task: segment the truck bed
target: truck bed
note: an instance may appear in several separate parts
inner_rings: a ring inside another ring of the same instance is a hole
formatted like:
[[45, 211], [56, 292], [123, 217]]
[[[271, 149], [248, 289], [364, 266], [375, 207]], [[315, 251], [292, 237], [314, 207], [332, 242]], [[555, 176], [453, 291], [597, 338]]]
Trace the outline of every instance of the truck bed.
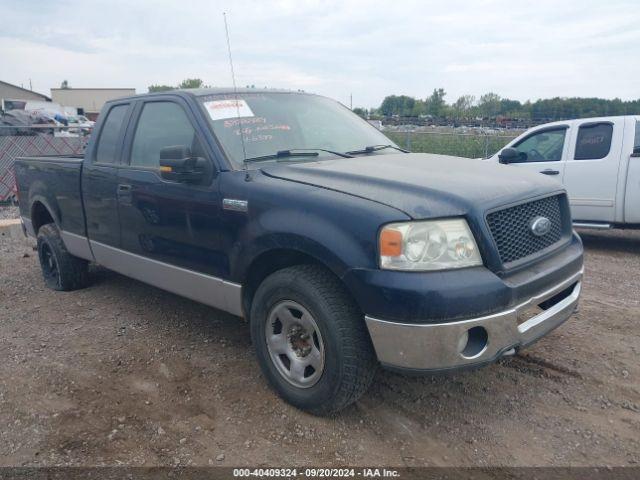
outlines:
[[25, 224], [33, 224], [37, 227], [41, 219], [31, 217], [39, 217], [38, 204], [42, 204], [55, 218], [56, 222], [61, 230], [80, 235], [85, 235], [85, 226], [83, 208], [81, 196], [81, 176], [83, 159], [82, 155], [49, 155], [45, 156], [21, 157], [16, 159], [15, 166], [16, 181], [18, 188], [20, 212], [22, 218], [28, 220]]

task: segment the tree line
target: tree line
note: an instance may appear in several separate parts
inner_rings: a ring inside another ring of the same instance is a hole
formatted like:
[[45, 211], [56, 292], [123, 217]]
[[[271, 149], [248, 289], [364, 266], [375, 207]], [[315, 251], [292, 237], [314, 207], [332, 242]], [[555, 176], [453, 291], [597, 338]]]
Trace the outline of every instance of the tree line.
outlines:
[[[211, 88], [211, 85], [206, 84], [202, 79], [198, 78], [186, 78], [181, 83], [176, 86], [174, 86], [163, 84], [156, 84], [148, 86], [148, 92], [150, 93], [168, 91], [179, 89]], [[246, 85], [246, 88], [256, 88], [256, 85]]]
[[[366, 118], [395, 117], [406, 117], [443, 119], [456, 121], [471, 120], [480, 118], [487, 119], [505, 118], [530, 122], [538, 122], [577, 118], [620, 115], [640, 115], [640, 100], [624, 101], [620, 99], [584, 98], [577, 97], [569, 98], [559, 97], [522, 102], [502, 97], [494, 92], [487, 93], [477, 98], [472, 95], [462, 95], [454, 102], [450, 104], [445, 101], [446, 93], [443, 88], [436, 88], [425, 100], [404, 95], [390, 95], [384, 98], [380, 107], [371, 109], [355, 108], [354, 112]], [[155, 92], [191, 88], [209, 88], [201, 78], [187, 78], [176, 86], [166, 85], [152, 85], [148, 87], [148, 92]], [[68, 85], [65, 79], [62, 88]]]
[[563, 98], [559, 97], [522, 102], [502, 97], [495, 93], [487, 93], [477, 98], [472, 95], [463, 95], [450, 105], [445, 101], [446, 91], [442, 88], [436, 88], [429, 97], [422, 99], [404, 95], [392, 95], [385, 97], [379, 108], [369, 109], [356, 108], [354, 111], [364, 117], [415, 117], [458, 120], [483, 118], [494, 119], [501, 117], [526, 121], [549, 121], [576, 118], [603, 116], [640, 114], [640, 100], [624, 101], [620, 99], [584, 98]]
[[179, 89], [206, 88], [209, 88], [209, 85], [205, 85], [203, 80], [198, 78], [186, 78], [181, 83], [176, 86], [165, 85], [159, 84], [150, 85], [148, 88], [148, 92], [150, 93], [167, 91]]

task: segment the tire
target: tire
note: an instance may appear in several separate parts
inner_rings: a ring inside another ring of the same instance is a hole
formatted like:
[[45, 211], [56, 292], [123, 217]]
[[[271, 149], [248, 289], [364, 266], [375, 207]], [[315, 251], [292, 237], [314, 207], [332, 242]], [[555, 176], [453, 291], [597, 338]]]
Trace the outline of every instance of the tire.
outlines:
[[[252, 303], [250, 318], [251, 335], [261, 369], [273, 389], [285, 400], [296, 407], [317, 415], [329, 415], [342, 409], [359, 399], [369, 387], [377, 370], [378, 364], [362, 315], [353, 301], [336, 278], [324, 268], [313, 265], [299, 265], [280, 270], [267, 277], [258, 288]], [[309, 364], [302, 370], [295, 366]]]
[[86, 286], [88, 282], [88, 262], [72, 255], [68, 252], [63, 242], [58, 229], [54, 224], [50, 223], [40, 227], [37, 237], [37, 250], [45, 284], [51, 289], [61, 291], [70, 291], [82, 288]]

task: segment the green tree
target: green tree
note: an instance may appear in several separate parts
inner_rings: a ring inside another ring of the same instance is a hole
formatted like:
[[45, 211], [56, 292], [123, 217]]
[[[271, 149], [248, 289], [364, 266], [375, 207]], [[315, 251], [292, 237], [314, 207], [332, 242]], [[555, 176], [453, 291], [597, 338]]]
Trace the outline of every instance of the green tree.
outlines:
[[175, 87], [173, 86], [157, 84], [158, 85], [152, 85], [147, 88], [150, 93], [168, 91], [178, 89], [206, 88], [208, 88], [208, 86], [204, 84], [203, 80], [198, 78], [187, 78], [182, 81], [179, 85]]
[[520, 113], [515, 117], [521, 119], [526, 120], [530, 120], [531, 118], [531, 107], [532, 105], [530, 100], [528, 100], [523, 104], [522, 104]]
[[168, 91], [173, 90], [176, 88], [171, 86], [165, 85], [152, 85], [148, 87], [148, 92], [150, 93]]
[[385, 97], [381, 105], [380, 111], [383, 115], [388, 116], [396, 115], [403, 116], [411, 116], [416, 100], [412, 97], [402, 95], [400, 96], [393, 95]]
[[455, 118], [468, 118], [475, 103], [475, 96], [471, 95], [461, 95], [452, 106], [452, 112]]
[[204, 88], [204, 81], [198, 78], [189, 78], [184, 80], [179, 84], [178, 88], [181, 89]]
[[62, 81], [60, 89], [69, 89], [68, 81], [66, 79]]
[[360, 116], [361, 117], [366, 119], [368, 114], [367, 110], [363, 108], [357, 107], [353, 109], [353, 112]]
[[480, 97], [479, 103], [478, 105], [480, 114], [484, 117], [494, 118], [500, 113], [501, 103], [501, 97], [494, 93], [486, 93]]
[[446, 103], [444, 99], [446, 93], [443, 88], [433, 89], [433, 92], [430, 97], [425, 100], [426, 109], [426, 113], [427, 113], [435, 117], [442, 117], [445, 115], [445, 111]]
[[411, 109], [408, 113], [407, 115], [413, 117], [418, 117], [426, 114], [426, 105], [424, 101], [419, 99], [416, 99]]
[[379, 110], [378, 108], [373, 108], [373, 107], [368, 109], [368, 114], [370, 119], [380, 119], [382, 115]]
[[500, 106], [499, 113], [506, 116], [513, 117], [517, 117], [522, 109], [522, 105], [519, 101], [515, 100], [505, 99], [500, 99]]

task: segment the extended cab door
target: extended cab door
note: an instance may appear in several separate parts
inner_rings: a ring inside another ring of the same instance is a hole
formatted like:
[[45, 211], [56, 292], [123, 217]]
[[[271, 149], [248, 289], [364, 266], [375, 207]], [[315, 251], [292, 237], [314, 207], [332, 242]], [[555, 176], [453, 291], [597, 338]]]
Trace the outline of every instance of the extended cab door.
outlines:
[[519, 158], [509, 164], [532, 172], [544, 174], [556, 179], [561, 183], [564, 172], [564, 160], [567, 147], [567, 139], [568, 125], [555, 125], [544, 127], [534, 130], [510, 146], [519, 152]]
[[624, 117], [608, 120], [588, 120], [576, 122], [564, 174], [564, 184], [568, 191], [573, 219], [576, 221], [615, 222], [616, 194], [624, 127]]
[[[122, 250], [137, 257], [122, 256], [122, 261], [136, 262], [140, 257], [162, 263], [139, 263], [134, 276], [173, 291], [180, 291], [172, 282], [186, 278], [174, 266], [219, 277], [227, 277], [229, 271], [225, 244], [222, 240], [221, 201], [218, 189], [218, 180], [210, 152], [204, 148], [204, 140], [193, 112], [181, 97], [164, 97], [139, 101], [130, 132], [118, 181], [118, 198], [120, 217]], [[173, 146], [189, 147], [192, 156], [205, 159], [209, 167], [209, 172], [202, 181], [191, 183], [164, 180], [161, 176], [159, 162], [161, 149]], [[164, 283], [145, 277], [145, 270], [156, 275], [165, 275]], [[180, 293], [190, 296], [189, 291]]]
[[102, 112], [100, 122], [96, 131], [96, 141], [87, 150], [83, 165], [82, 184], [82, 193], [86, 222], [87, 233], [89, 240], [118, 248], [120, 244], [120, 232], [117, 197], [117, 172], [121, 157], [124, 133], [132, 110], [131, 103], [127, 102], [112, 103]]

